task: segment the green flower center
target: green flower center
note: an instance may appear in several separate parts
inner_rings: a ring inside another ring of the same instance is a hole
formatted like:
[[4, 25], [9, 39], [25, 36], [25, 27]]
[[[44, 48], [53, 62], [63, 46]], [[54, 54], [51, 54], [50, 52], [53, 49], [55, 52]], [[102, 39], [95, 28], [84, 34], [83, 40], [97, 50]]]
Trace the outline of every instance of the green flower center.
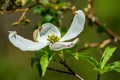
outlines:
[[50, 37], [49, 35], [47, 40], [51, 42], [52, 43], [58, 42], [60, 39], [59, 37], [54, 35], [50, 35]]

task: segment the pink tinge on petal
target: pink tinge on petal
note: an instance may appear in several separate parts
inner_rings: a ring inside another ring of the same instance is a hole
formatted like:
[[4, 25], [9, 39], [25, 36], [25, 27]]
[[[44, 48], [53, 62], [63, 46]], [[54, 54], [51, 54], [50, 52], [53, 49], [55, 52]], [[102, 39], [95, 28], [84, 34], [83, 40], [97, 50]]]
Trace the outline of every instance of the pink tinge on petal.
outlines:
[[44, 42], [42, 43], [46, 42], [50, 42], [46, 39], [48, 39], [48, 36], [54, 35], [59, 37], [60, 39], [61, 35], [59, 29], [54, 25], [50, 23], [46, 23], [42, 25], [43, 26], [38, 28], [38, 32], [37, 41], [40, 42]]
[[64, 49], [71, 48], [77, 43], [78, 39], [78, 38], [73, 41], [71, 42], [60, 42], [50, 43], [49, 48], [50, 46], [51, 51], [52, 50], [58, 51]]
[[43, 28], [41, 26], [40, 28], [39, 26], [38, 31], [41, 32]]

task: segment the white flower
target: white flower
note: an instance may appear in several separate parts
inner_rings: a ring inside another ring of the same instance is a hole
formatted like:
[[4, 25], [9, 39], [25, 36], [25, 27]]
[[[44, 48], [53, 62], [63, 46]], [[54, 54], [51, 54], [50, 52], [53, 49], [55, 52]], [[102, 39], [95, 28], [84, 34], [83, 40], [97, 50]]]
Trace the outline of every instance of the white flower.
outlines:
[[83, 12], [84, 11], [78, 10], [75, 15], [71, 25], [69, 29], [66, 34], [62, 37], [61, 36], [60, 32], [57, 27], [50, 23], [46, 23], [41, 26], [41, 27], [34, 31], [33, 36], [33, 37], [36, 42], [34, 42], [30, 40], [26, 39], [19, 35], [17, 35], [16, 31], [8, 31], [10, 32], [9, 37], [10, 42], [15, 46], [22, 50], [23, 51], [32, 51], [39, 50], [43, 48], [48, 45], [49, 45], [50, 49], [53, 50], [57, 51], [60, 50], [73, 47], [76, 43], [78, 40], [78, 38], [77, 38], [71, 42], [66, 42], [64, 41], [70, 40], [76, 37], [83, 31], [84, 27], [85, 20], [85, 16]]

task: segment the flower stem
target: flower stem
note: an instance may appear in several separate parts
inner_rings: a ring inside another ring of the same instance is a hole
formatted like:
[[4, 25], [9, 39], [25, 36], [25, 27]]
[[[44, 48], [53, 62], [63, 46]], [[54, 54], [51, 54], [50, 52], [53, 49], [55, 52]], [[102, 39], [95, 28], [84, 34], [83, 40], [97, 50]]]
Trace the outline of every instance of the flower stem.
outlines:
[[84, 80], [80, 75], [76, 73], [66, 64], [66, 60], [63, 60], [59, 55], [59, 60], [58, 60], [60, 64], [62, 64], [70, 73], [70, 75], [72, 75], [78, 79], [79, 80]]
[[72, 70], [66, 63], [62, 62], [60, 62], [63, 66], [64, 64], [64, 68], [65, 66], [69, 72], [70, 71], [73, 76], [74, 76], [79, 80], [84, 80], [84, 79]]
[[97, 78], [97, 80], [100, 80], [101, 75], [98, 71]]

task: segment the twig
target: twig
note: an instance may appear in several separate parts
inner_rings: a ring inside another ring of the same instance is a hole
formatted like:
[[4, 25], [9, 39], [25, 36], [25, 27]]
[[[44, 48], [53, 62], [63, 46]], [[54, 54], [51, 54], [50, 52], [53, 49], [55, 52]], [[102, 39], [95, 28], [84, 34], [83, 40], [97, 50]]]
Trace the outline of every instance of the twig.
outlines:
[[60, 64], [62, 64], [71, 74], [71, 75], [75, 76], [78, 80], [84, 80], [81, 76], [76, 73], [66, 64], [66, 60], [63, 60], [59, 55], [59, 60], [58, 60]]
[[111, 39], [105, 39], [104, 41], [100, 42], [93, 43], [89, 44], [84, 44], [86, 45], [82, 48], [76, 50], [77, 52], [81, 52], [90, 48], [99, 47], [99, 48], [103, 48], [104, 47], [112, 41]]
[[56, 71], [61, 73], [65, 73], [71, 75], [75, 77], [79, 80], [84, 80], [80, 75], [76, 73], [66, 64], [66, 60], [64, 60], [61, 58], [62, 57], [58, 55], [58, 57], [57, 61], [54, 61], [61, 64], [69, 71], [69, 72], [58, 70], [59, 69], [47, 68], [50, 70]]
[[21, 21], [26, 14], [29, 9], [27, 8], [25, 9], [24, 10], [24, 11], [20, 17], [18, 21], [18, 22], [22, 22]]
[[73, 76], [74, 76], [79, 80], [85, 80], [83, 78], [76, 73], [64, 62], [60, 62], [63, 66], [64, 64], [64, 68], [65, 66], [69, 72], [70, 71]]
[[37, 5], [39, 4], [37, 3], [34, 4], [28, 7], [30, 9], [36, 6]]
[[25, 12], [27, 10], [25, 9], [29, 9], [27, 11], [39, 4], [41, 3], [36, 3], [34, 4], [33, 4], [30, 6], [26, 8], [16, 8], [18, 9], [8, 11], [4, 10], [3, 13], [4, 14], [9, 14], [15, 12]]
[[[100, 20], [96, 18], [94, 11], [94, 0], [89, 0], [89, 3], [87, 8], [85, 8], [85, 10], [88, 14], [87, 13], [86, 17], [90, 22], [98, 27], [99, 27], [103, 26]], [[111, 38], [113, 40], [116, 42], [120, 42], [120, 36], [119, 36], [113, 32], [108, 28], [104, 28], [106, 29], [104, 30]]]
[[53, 68], [49, 67], [46, 69], [58, 72], [67, 74], [71, 75], [75, 77], [79, 80], [84, 80], [81, 76], [76, 73], [66, 64], [66, 60], [63, 60], [59, 55], [56, 62], [56, 60], [53, 60], [57, 63], [59, 63], [65, 67], [68, 71], [69, 72], [66, 71], [60, 70]]
[[[75, 74], [73, 75], [77, 77], [75, 78], [78, 78], [80, 80], [85, 80], [83, 79], [77, 74], [72, 71], [73, 72], [68, 72], [60, 70], [53, 68], [48, 67], [47, 69], [50, 70], [58, 72], [67, 74], [71, 75]], [[71, 70], [71, 69], [70, 68], [70, 70]]]
[[72, 73], [65, 71], [60, 70], [53, 68], [48, 67], [47, 69], [50, 70], [62, 73], [68, 74], [72, 75]]
[[100, 80], [101, 75], [98, 71], [97, 78], [97, 80]]

